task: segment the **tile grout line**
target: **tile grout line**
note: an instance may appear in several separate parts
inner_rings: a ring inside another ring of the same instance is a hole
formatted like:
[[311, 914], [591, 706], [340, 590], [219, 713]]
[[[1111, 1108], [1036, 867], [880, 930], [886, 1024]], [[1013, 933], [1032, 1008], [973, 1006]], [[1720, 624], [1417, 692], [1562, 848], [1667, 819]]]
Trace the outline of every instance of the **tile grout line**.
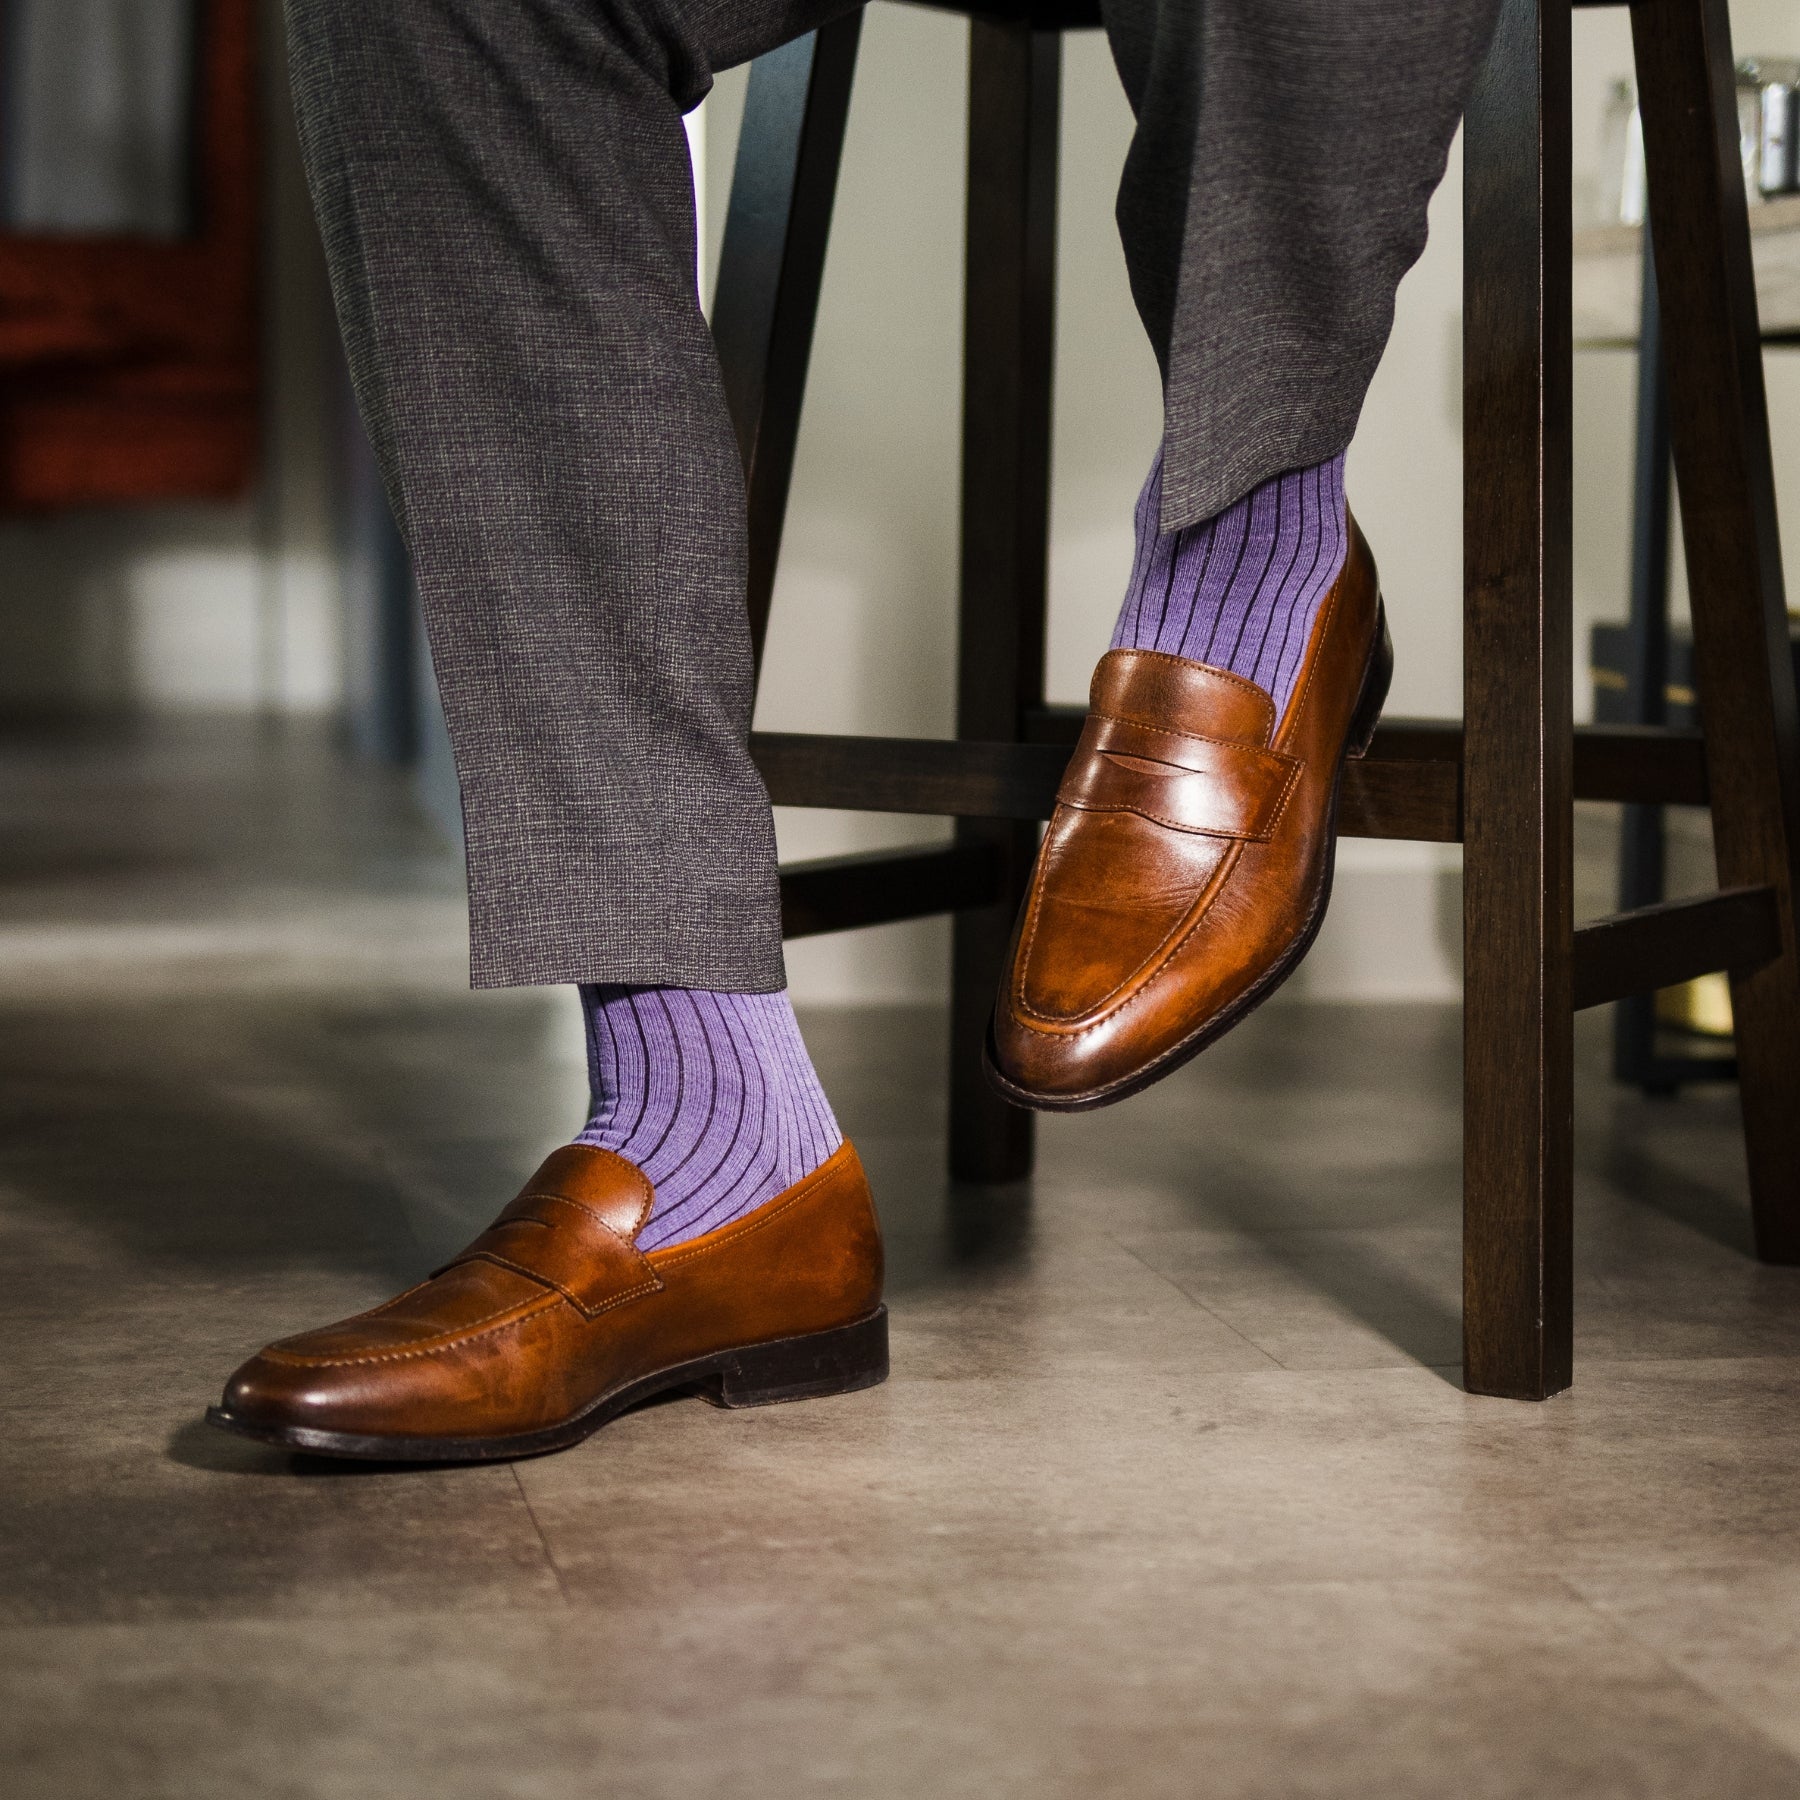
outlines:
[[538, 1539], [546, 1562], [555, 1579], [565, 1606], [573, 1608], [574, 1603], [562, 1571], [547, 1539], [529, 1496], [519, 1476], [516, 1463], [508, 1463], [507, 1467]]
[[1205, 1314], [1255, 1350], [1281, 1372], [1295, 1372], [1232, 1323], [1198, 1300], [1171, 1277], [1151, 1265], [1133, 1249], [1109, 1231], [1104, 1236], [1154, 1276], [1173, 1288], [1191, 1306]]
[[1620, 1639], [1641, 1651], [1666, 1670], [1679, 1683], [1733, 1719], [1796, 1767], [1800, 1769], [1800, 1757], [1791, 1746], [1774, 1737], [1752, 1716], [1731, 1699], [1715, 1690], [1677, 1662], [1665, 1651], [1633, 1630], [1613, 1612], [1588, 1597], [1568, 1574], [1558, 1571], [1553, 1578], [1576, 1602]]

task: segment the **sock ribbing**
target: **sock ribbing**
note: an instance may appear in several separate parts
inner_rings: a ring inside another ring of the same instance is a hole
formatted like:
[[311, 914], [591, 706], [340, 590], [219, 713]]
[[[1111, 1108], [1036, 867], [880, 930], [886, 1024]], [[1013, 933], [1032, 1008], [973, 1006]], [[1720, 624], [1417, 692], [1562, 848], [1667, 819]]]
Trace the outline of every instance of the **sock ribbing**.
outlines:
[[655, 1189], [654, 1210], [636, 1240], [643, 1250], [663, 1247], [716, 1229], [771, 1199], [829, 1159], [844, 1139], [804, 1046], [787, 993], [747, 995], [700, 990], [582, 985], [580, 993], [586, 1024], [592, 1105], [588, 1122], [574, 1141], [613, 1151], [642, 1169]]
[[1342, 454], [1314, 467], [1276, 476], [1212, 519], [1165, 535], [1156, 529], [1161, 507], [1162, 455], [1160, 448], [1137, 504], [1137, 551], [1129, 587], [1112, 639], [1112, 648], [1153, 649], [1232, 671], [1271, 693], [1279, 720], [1292, 694], [1317, 613], [1345, 561], [1348, 545]]

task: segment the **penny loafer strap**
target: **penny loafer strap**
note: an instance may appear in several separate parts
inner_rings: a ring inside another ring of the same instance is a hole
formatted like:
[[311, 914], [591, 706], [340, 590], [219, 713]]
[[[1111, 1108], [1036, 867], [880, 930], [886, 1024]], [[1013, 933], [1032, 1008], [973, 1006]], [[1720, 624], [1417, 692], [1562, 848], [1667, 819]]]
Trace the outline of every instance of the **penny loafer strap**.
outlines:
[[663, 1286], [645, 1256], [582, 1203], [557, 1195], [528, 1193], [511, 1203], [494, 1223], [444, 1268], [483, 1259], [526, 1276], [561, 1294], [590, 1318], [640, 1295], [658, 1291]]
[[1058, 801], [1084, 810], [1127, 811], [1179, 831], [1253, 841], [1264, 840], [1272, 833], [1302, 768], [1297, 759], [1241, 741], [1210, 739], [1105, 714], [1091, 714], [1059, 790]]

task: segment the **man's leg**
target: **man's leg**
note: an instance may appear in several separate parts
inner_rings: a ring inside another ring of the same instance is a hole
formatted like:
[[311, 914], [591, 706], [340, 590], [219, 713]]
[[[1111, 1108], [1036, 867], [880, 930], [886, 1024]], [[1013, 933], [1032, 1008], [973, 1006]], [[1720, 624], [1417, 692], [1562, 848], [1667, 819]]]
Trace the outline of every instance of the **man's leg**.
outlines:
[[1372, 562], [1344, 505], [1344, 454], [1392, 323], [1396, 286], [1425, 245], [1427, 208], [1498, 12], [1492, 0], [1102, 0], [1116, 62], [1138, 120], [1117, 209], [1135, 298], [1164, 373], [1165, 435], [1137, 509], [1137, 554], [1110, 651], [1095, 674], [1092, 712], [1039, 858], [1013, 965], [997, 1004], [992, 1057], [1001, 1088], [1026, 1105], [1074, 1109], [1122, 1098], [1181, 1065], [1271, 994], [1309, 948], [1329, 894], [1341, 763], [1366, 740], [1385, 694], [1390, 659]]
[[746, 753], [752, 674], [745, 614], [743, 484], [710, 337], [696, 297], [692, 184], [681, 111], [705, 95], [713, 69], [769, 49], [844, 6], [828, 0], [288, 0], [296, 111], [356, 387], [413, 560], [462, 788], [470, 876], [472, 972], [477, 985], [590, 981], [765, 992], [783, 985], [773, 837], [765, 793]]
[[1195, 7], [1160, 0], [1107, 0], [1116, 63], [1140, 121], [1119, 194], [1119, 219], [1137, 301], [1166, 378], [1166, 437], [1140, 506], [1139, 555], [1113, 645], [1168, 651], [1245, 675], [1286, 708], [1313, 620], [1344, 561], [1342, 458], [1390, 330], [1396, 285], [1424, 248], [1428, 204], [1497, 13], [1496, 0], [1454, 0], [1424, 8], [1392, 0], [1209, 0]]
[[1102, 0], [1115, 60], [1138, 122], [1120, 190], [1117, 213], [1135, 300], [1165, 375], [1166, 414], [1160, 525], [1164, 531], [1210, 519], [1280, 473], [1321, 465], [1348, 445], [1392, 325], [1395, 290], [1426, 244], [1427, 210], [1497, 17], [1499, 0]]
[[695, 287], [693, 192], [681, 109], [705, 93], [715, 65], [744, 60], [843, 8], [843, 0], [739, 0], [709, 8], [662, 0], [290, 0], [297, 106], [357, 387], [412, 554], [463, 787], [476, 984], [578, 981], [595, 1056], [593, 1114], [579, 1141], [632, 1156], [658, 1185], [656, 1241], [729, 1222], [810, 1173], [841, 1141], [784, 998], [772, 823], [746, 744], [751, 700], [741, 468]]
[[783, 986], [773, 834], [766, 795], [746, 752], [751, 696], [741, 469], [695, 280], [693, 192], [681, 110], [704, 95], [714, 67], [752, 57], [845, 8], [848, 0], [289, 0], [298, 115], [356, 386], [412, 556], [463, 789], [476, 983], [580, 982], [594, 1089], [589, 1121], [460, 1259], [374, 1313], [270, 1347], [233, 1376], [215, 1422], [273, 1442], [345, 1455], [470, 1459], [557, 1448], [658, 1388], [708, 1383], [728, 1404], [845, 1391], [885, 1373], [880, 1244], [866, 1183], [811, 1069]]

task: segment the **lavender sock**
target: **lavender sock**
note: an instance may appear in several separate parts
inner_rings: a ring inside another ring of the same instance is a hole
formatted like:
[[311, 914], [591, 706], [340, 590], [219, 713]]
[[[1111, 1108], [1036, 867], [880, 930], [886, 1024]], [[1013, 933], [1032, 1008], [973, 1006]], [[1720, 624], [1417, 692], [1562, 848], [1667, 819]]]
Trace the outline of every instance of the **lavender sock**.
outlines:
[[1323, 464], [1274, 477], [1210, 520], [1166, 534], [1158, 531], [1162, 492], [1162, 453], [1159, 449], [1136, 508], [1137, 552], [1129, 588], [1112, 639], [1112, 648], [1154, 649], [1234, 672], [1270, 692], [1279, 721], [1292, 694], [1316, 615], [1344, 562], [1348, 543], [1341, 453]]
[[575, 1141], [615, 1152], [642, 1169], [654, 1187], [653, 1211], [635, 1241], [645, 1250], [678, 1243], [726, 1225], [799, 1181], [831, 1156], [844, 1140], [804, 1046], [787, 993], [743, 994], [669, 988], [582, 985], [579, 990], [586, 1023], [592, 1114]]

